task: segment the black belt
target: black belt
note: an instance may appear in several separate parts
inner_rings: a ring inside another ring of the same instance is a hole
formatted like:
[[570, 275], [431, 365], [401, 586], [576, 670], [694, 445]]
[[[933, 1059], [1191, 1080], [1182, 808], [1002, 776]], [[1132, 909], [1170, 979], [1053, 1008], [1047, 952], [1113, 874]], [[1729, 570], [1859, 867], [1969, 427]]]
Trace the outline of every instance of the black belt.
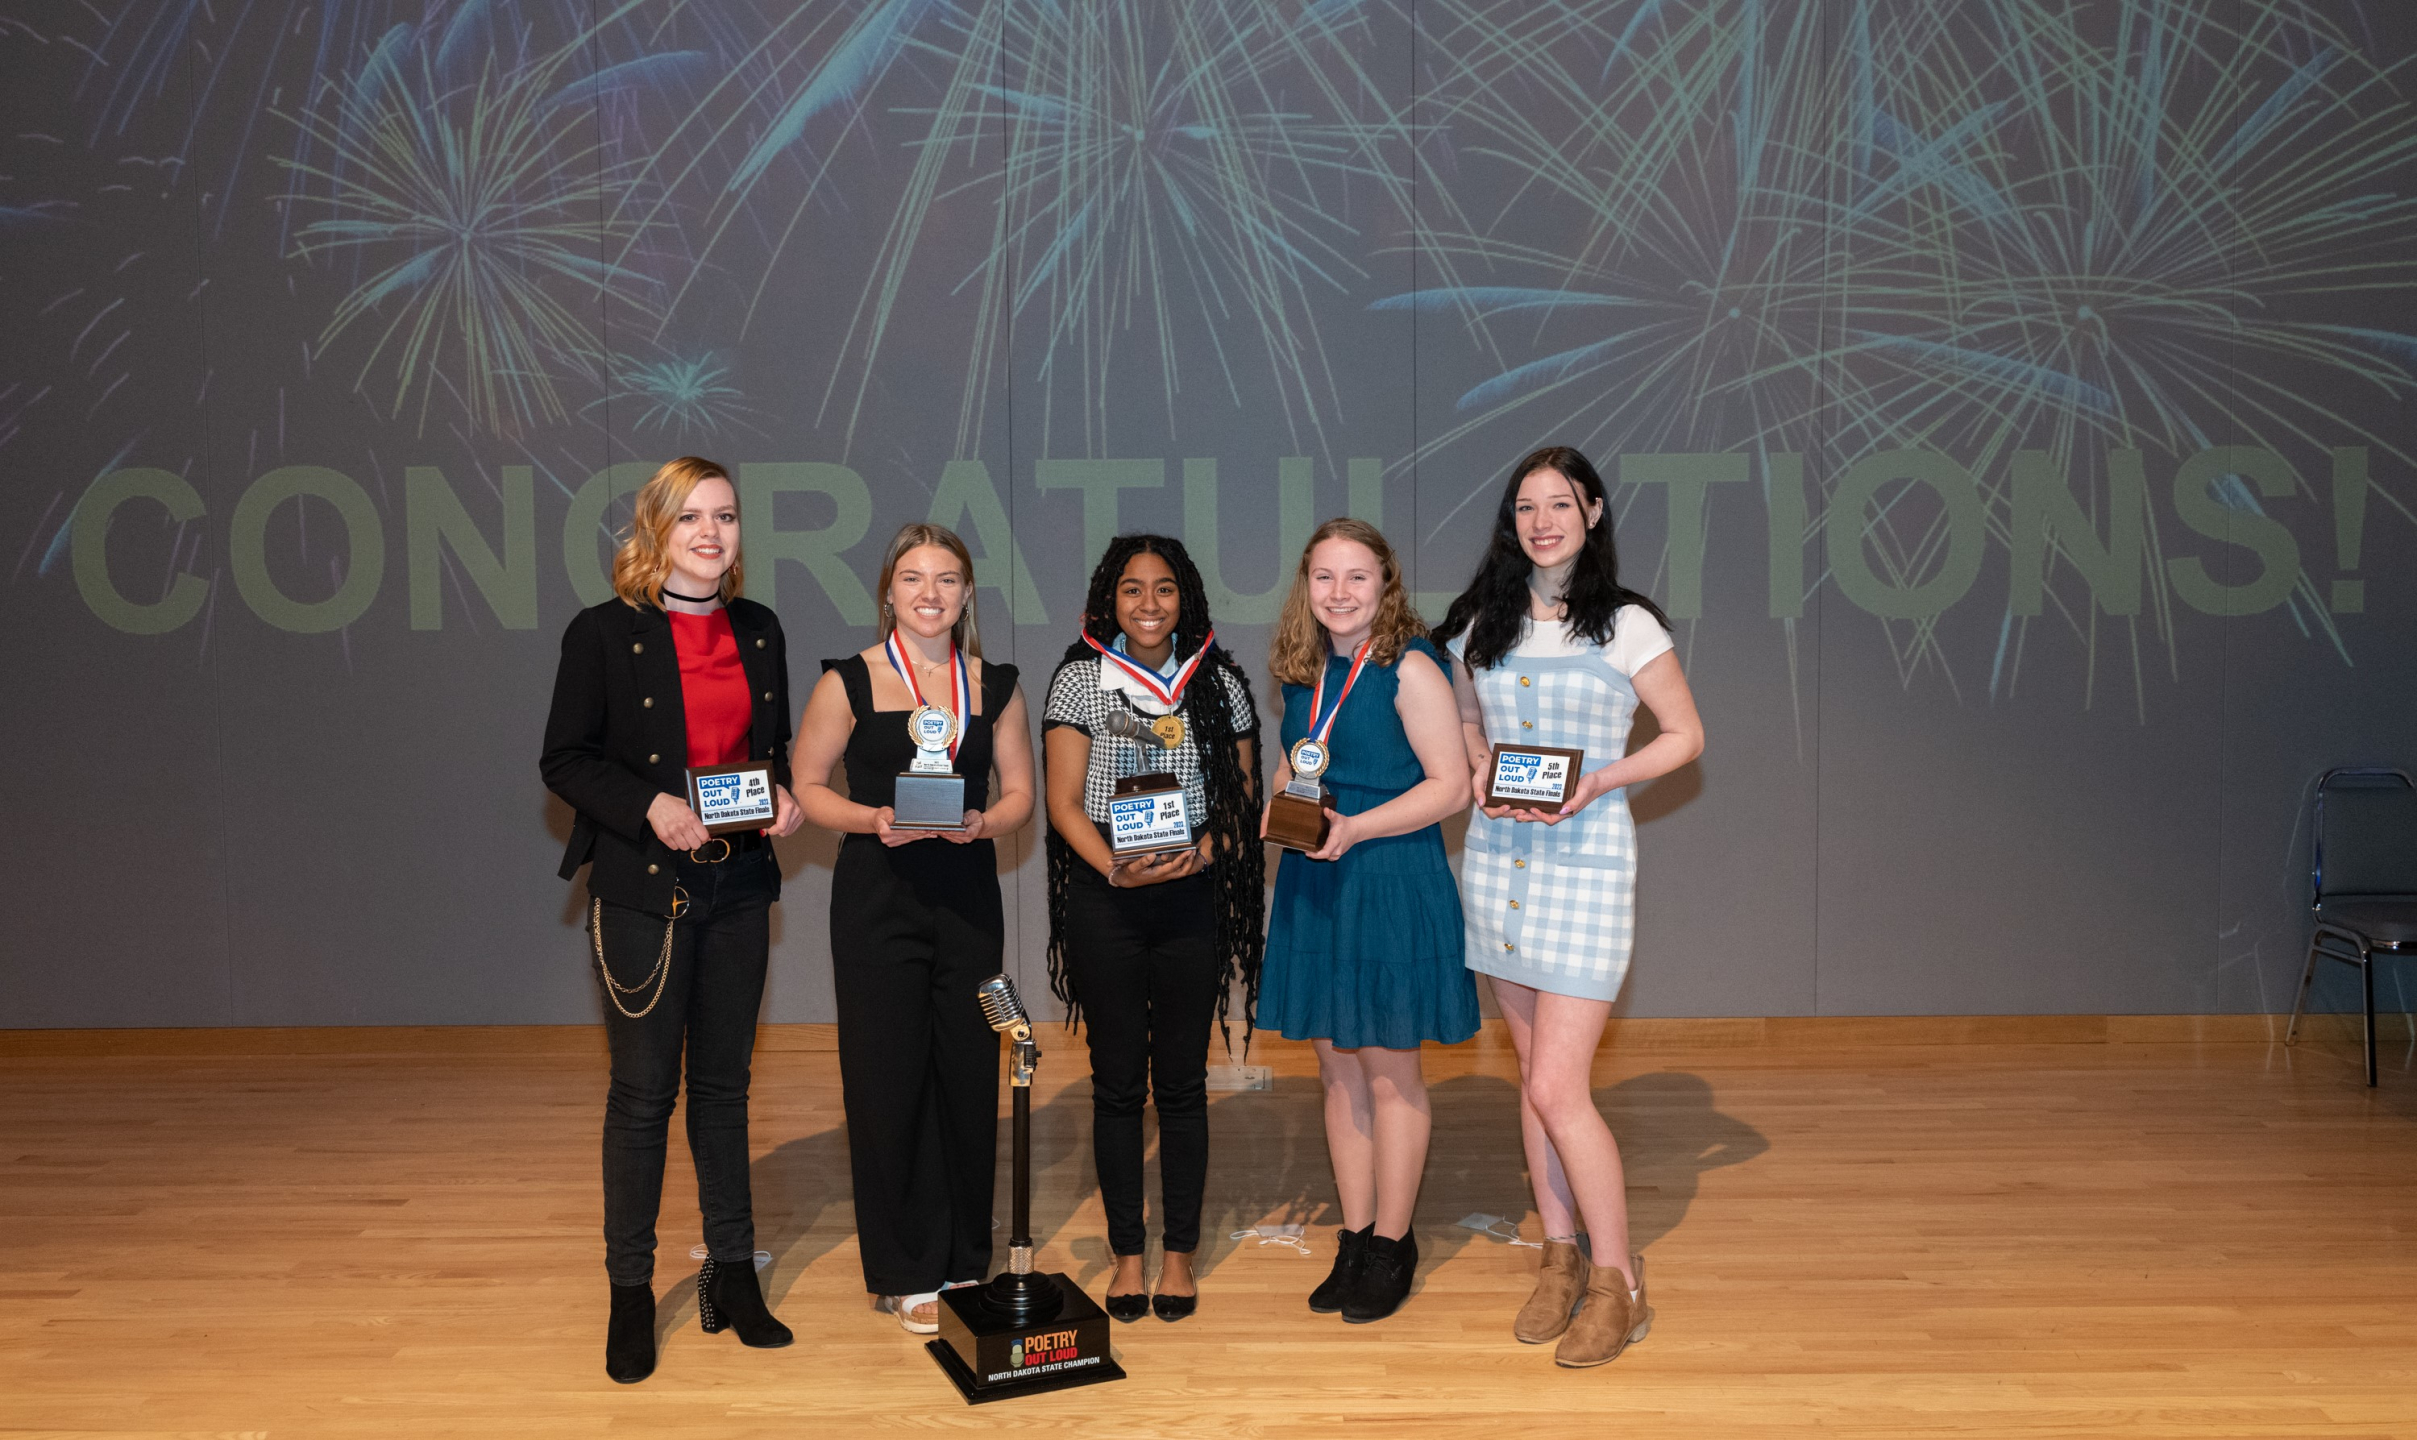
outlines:
[[768, 845], [767, 837], [759, 832], [748, 832], [738, 835], [711, 838], [704, 845], [686, 852], [681, 857], [691, 862], [703, 865], [719, 864], [735, 856], [760, 851]]

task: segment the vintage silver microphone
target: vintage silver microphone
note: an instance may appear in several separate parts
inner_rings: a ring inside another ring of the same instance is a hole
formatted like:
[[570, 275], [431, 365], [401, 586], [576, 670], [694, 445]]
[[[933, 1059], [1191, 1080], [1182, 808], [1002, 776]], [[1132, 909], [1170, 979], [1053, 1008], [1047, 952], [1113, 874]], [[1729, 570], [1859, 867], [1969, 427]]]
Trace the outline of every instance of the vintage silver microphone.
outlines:
[[1050, 1319], [1062, 1308], [1063, 1298], [1056, 1286], [1033, 1271], [1033, 1246], [1029, 1231], [1031, 1142], [1030, 1087], [1040, 1051], [1032, 1038], [1031, 1020], [1010, 978], [1002, 973], [981, 983], [976, 995], [988, 1025], [1010, 1037], [1012, 1100], [1012, 1183], [1009, 1267], [985, 1286], [984, 1304], [999, 1316], [1019, 1325]]
[[1147, 719], [1127, 710], [1110, 710], [1099, 727], [1108, 735], [1134, 741], [1146, 747], [1168, 748]]

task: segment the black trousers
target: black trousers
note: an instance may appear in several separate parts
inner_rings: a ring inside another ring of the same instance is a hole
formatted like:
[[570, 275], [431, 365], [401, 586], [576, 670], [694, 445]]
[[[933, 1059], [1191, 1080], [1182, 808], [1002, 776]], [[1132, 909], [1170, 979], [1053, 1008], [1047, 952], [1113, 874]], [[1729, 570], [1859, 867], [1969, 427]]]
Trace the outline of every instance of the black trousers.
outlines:
[[1143, 1106], [1154, 1097], [1159, 1123], [1162, 1192], [1161, 1229], [1165, 1250], [1189, 1253], [1198, 1245], [1208, 1146], [1205, 1064], [1219, 981], [1211, 878], [1202, 874], [1143, 888], [1115, 889], [1085, 865], [1073, 874], [1067, 902], [1067, 956], [1092, 1062], [1094, 1154], [1114, 1255], [1139, 1255], [1145, 1248]]
[[[749, 1170], [748, 1109], [751, 1057], [766, 975], [769, 907], [777, 874], [771, 848], [767, 845], [711, 866], [680, 859], [676, 879], [689, 904], [673, 922], [669, 973], [651, 1010], [654, 987], [607, 993], [604, 1013], [612, 1065], [602, 1142], [607, 1274], [616, 1285], [651, 1282], [669, 1124], [686, 1064], [686, 1131], [698, 1184], [705, 1243], [716, 1261], [751, 1263], [754, 1247]], [[601, 904], [602, 957], [611, 976], [624, 987], [645, 979], [663, 951], [665, 917], [606, 902]], [[622, 1009], [647, 1012], [631, 1019]]]
[[992, 846], [926, 840], [890, 851], [868, 836], [849, 836], [834, 871], [831, 934], [841, 1070], [861, 1263], [867, 1291], [883, 1295], [923, 1294], [946, 1282], [983, 1279], [991, 1265], [1001, 1045], [975, 999], [980, 982], [1001, 973], [1004, 924]]

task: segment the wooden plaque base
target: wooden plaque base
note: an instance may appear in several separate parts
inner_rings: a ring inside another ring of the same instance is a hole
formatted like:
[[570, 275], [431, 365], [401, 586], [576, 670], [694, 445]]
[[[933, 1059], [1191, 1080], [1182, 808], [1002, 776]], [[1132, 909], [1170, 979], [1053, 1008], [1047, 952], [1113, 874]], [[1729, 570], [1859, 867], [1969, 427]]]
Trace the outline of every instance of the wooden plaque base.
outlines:
[[[1324, 795], [1322, 786], [1297, 780], [1273, 797], [1267, 820], [1266, 840], [1282, 847], [1306, 853], [1320, 848], [1327, 839], [1330, 823], [1323, 805]], [[1305, 788], [1314, 792], [1315, 798], [1301, 793]]]

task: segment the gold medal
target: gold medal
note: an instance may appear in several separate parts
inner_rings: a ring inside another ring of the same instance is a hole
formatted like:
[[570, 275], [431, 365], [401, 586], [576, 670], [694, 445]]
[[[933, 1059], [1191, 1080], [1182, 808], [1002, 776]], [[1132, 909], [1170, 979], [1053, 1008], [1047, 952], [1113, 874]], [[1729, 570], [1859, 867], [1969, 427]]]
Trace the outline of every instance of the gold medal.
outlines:
[[1313, 780], [1322, 774], [1330, 763], [1331, 753], [1326, 744], [1315, 738], [1305, 737], [1295, 743], [1287, 756], [1293, 775], [1303, 780]]
[[1171, 713], [1154, 718], [1151, 724], [1151, 729], [1156, 736], [1162, 748], [1173, 749], [1182, 745], [1186, 732], [1185, 722], [1179, 715]]

